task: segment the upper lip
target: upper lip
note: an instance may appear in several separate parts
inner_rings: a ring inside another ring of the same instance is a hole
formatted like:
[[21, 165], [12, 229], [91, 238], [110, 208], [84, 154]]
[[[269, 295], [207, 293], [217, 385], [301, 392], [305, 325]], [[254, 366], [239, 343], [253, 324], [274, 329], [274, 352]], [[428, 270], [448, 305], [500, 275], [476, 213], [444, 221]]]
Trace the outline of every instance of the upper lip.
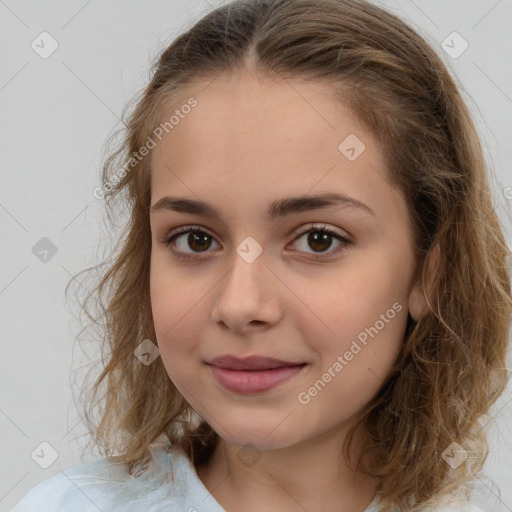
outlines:
[[239, 358], [229, 355], [223, 355], [225, 356], [220, 356], [213, 359], [206, 364], [208, 364], [223, 368], [235, 370], [261, 370], [282, 367], [295, 366], [303, 364], [303, 363], [290, 362], [269, 357], [259, 356], [250, 356], [243, 358]]

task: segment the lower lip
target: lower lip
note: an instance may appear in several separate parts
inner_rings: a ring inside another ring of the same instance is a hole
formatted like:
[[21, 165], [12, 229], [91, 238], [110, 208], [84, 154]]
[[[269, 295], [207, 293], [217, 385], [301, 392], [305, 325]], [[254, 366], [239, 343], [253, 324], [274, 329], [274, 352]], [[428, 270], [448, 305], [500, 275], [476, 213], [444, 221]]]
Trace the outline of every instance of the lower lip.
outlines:
[[290, 366], [264, 370], [232, 370], [211, 365], [209, 365], [217, 381], [226, 389], [233, 392], [250, 394], [263, 392], [271, 389], [287, 381], [297, 374], [303, 369], [305, 365]]

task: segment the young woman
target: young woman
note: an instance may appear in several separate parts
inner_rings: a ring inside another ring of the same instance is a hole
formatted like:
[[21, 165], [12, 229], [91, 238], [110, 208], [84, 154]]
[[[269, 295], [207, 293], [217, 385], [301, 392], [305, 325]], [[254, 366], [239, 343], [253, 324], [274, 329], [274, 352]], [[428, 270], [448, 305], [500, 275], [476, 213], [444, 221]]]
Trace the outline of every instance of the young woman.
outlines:
[[161, 55], [152, 79], [128, 120], [124, 145], [107, 160], [98, 196], [129, 206], [130, 216], [119, 252], [96, 290], [103, 299], [108, 359], [90, 400], [95, 405], [101, 385], [106, 392], [99, 422], [89, 421], [94, 440], [106, 458], [66, 470], [36, 486], [13, 511], [50, 511], [307, 511], [374, 512], [434, 510], [478, 510], [477, 482], [487, 451], [481, 418], [505, 388], [505, 360], [512, 303], [506, 260], [509, 252], [495, 214], [482, 150], [473, 122], [452, 77], [432, 48], [402, 20], [378, 7], [361, 0], [236, 0], [212, 11], [174, 41]]

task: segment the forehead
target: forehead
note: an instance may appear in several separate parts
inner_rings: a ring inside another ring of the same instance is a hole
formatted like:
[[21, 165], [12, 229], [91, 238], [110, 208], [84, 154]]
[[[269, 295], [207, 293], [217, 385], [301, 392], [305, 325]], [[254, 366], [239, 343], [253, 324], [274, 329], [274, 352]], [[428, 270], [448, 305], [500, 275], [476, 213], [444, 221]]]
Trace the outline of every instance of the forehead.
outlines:
[[252, 73], [222, 74], [211, 81], [198, 82], [184, 90], [180, 97], [162, 115], [163, 123], [190, 98], [197, 100], [197, 105], [179, 116], [179, 121], [158, 143], [151, 156], [151, 169], [152, 205], [166, 194], [194, 197], [203, 199], [217, 197], [221, 209], [231, 203], [261, 209], [272, 199], [321, 191], [333, 191], [343, 193], [375, 206], [374, 210], [389, 207], [389, 201], [396, 203], [396, 192], [387, 181], [384, 163], [377, 144], [348, 109], [335, 98], [333, 86], [303, 81], [271, 80]]

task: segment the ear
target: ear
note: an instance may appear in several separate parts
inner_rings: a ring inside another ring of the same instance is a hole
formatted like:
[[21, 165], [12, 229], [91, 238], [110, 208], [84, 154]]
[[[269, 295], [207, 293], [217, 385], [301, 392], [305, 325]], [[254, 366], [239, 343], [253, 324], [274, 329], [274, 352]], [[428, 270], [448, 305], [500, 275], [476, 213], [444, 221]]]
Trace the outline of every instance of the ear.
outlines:
[[[417, 321], [427, 313], [427, 305], [424, 299], [423, 293], [423, 289], [421, 281], [421, 271], [419, 276], [409, 296], [409, 300], [408, 304], [409, 308], [409, 313], [414, 320]], [[427, 271], [426, 276], [427, 286], [431, 285], [434, 272], [439, 266], [440, 262], [440, 248], [438, 243], [432, 250], [427, 261]]]

